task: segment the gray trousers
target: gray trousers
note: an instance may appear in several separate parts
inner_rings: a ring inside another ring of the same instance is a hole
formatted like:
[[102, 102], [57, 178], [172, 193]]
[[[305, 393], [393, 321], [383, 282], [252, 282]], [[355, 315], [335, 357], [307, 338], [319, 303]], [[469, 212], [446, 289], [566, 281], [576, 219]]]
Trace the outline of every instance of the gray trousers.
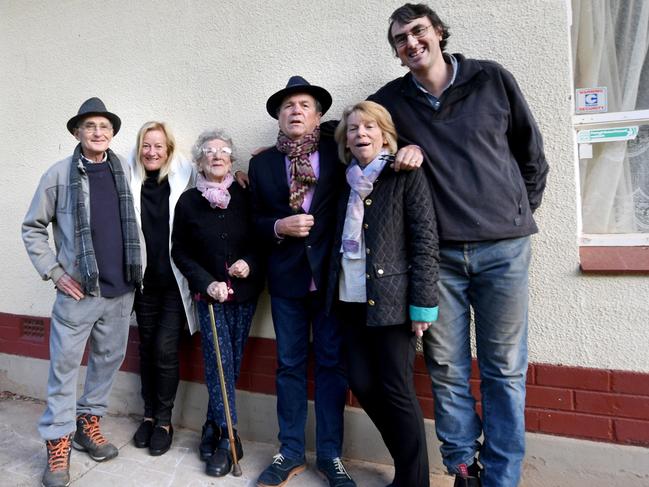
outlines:
[[[106, 298], [87, 296], [78, 302], [58, 290], [52, 313], [50, 331], [50, 364], [47, 391], [47, 408], [39, 420], [38, 429], [43, 440], [58, 439], [76, 430], [76, 414], [87, 413], [101, 416], [106, 412], [108, 399], [114, 378], [124, 358], [127, 345], [130, 317], [133, 305], [134, 293], [130, 292], [115, 298]], [[90, 340], [88, 363], [83, 395], [76, 401], [77, 378], [86, 343]]]

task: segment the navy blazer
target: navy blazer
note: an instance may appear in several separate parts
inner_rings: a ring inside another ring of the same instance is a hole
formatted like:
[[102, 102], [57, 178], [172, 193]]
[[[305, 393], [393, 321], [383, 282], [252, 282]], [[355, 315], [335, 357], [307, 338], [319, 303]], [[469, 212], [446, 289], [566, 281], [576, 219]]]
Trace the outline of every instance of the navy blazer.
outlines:
[[271, 295], [286, 298], [297, 298], [307, 296], [312, 277], [317, 289], [324, 292], [326, 288], [329, 257], [334, 233], [336, 213], [336, 204], [339, 191], [344, 187], [344, 165], [339, 162], [336, 145], [330, 137], [322, 137], [318, 148], [320, 165], [320, 173], [309, 212], [314, 218], [314, 225], [306, 238], [286, 237], [279, 239], [275, 236], [274, 227], [276, 220], [296, 214], [289, 205], [289, 187], [286, 169], [285, 156], [274, 147], [259, 154], [252, 158], [249, 165], [249, 176], [252, 193], [252, 208], [254, 225], [257, 237], [266, 254], [269, 291]]

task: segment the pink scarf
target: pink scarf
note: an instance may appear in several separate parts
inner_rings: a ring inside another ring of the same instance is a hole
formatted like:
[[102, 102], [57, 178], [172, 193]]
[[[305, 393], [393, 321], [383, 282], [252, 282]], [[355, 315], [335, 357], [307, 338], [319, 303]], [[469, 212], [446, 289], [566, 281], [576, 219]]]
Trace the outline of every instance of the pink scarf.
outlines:
[[203, 175], [200, 172], [197, 176], [196, 187], [209, 202], [212, 208], [218, 207], [222, 209], [226, 209], [230, 201], [231, 197], [228, 188], [230, 187], [234, 180], [233, 176], [228, 172], [221, 183], [211, 182], [207, 181]]

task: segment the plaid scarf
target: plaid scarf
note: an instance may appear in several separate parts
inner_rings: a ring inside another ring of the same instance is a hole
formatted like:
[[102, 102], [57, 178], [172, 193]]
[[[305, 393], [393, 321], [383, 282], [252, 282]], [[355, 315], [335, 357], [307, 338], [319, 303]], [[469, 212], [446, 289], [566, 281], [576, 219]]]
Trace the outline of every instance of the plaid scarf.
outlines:
[[363, 201], [373, 190], [373, 184], [383, 169], [385, 165], [394, 161], [394, 156], [383, 149], [376, 158], [363, 168], [359, 166], [357, 160], [353, 158], [346, 172], [346, 180], [351, 189], [348, 200], [343, 230], [341, 251], [347, 259], [358, 259], [362, 258], [361, 250], [362, 226], [364, 215], [364, 206]]
[[317, 183], [317, 180], [309, 158], [311, 154], [317, 151], [320, 137], [320, 130], [317, 126], [312, 133], [306, 135], [299, 141], [294, 141], [290, 139], [280, 130], [277, 139], [276, 148], [288, 157], [290, 164], [290, 191], [289, 204], [295, 212], [299, 211], [304, 200], [305, 195], [310, 188]]
[[[85, 171], [81, 157], [81, 144], [75, 148], [72, 159], [69, 181], [71, 195], [70, 200], [74, 206], [76, 259], [78, 263], [81, 276], [81, 284], [85, 294], [96, 293], [99, 274], [92, 241], [91, 228], [83, 194], [80, 174]], [[139, 237], [131, 193], [120, 162], [114, 153], [108, 148], [107, 153], [107, 162], [114, 179], [118, 196], [120, 217], [122, 230], [126, 280], [134, 285], [139, 286], [142, 280], [142, 272]]]

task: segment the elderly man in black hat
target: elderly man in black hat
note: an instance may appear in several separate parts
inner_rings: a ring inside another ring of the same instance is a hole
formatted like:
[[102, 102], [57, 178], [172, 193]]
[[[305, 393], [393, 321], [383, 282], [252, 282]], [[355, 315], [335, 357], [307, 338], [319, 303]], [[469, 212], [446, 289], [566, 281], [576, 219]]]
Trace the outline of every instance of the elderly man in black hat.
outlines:
[[286, 87], [268, 98], [266, 107], [270, 116], [278, 120], [280, 129], [275, 146], [253, 157], [249, 166], [255, 224], [258, 235], [268, 249], [268, 281], [277, 347], [278, 365], [276, 383], [280, 449], [270, 465], [260, 475], [257, 485], [264, 487], [284, 485], [293, 476], [305, 470], [305, 426], [307, 414], [307, 359], [311, 332], [315, 359], [315, 395], [317, 467], [328, 479], [330, 486], [349, 487], [357, 485], [346, 472], [341, 460], [343, 431], [343, 416], [347, 384], [341, 361], [341, 331], [338, 322], [324, 313], [325, 276], [333, 231], [337, 190], [344, 185], [343, 166], [339, 163], [334, 141], [327, 137], [320, 138], [320, 118], [331, 106], [332, 98], [325, 89], [310, 84], [302, 77], [292, 76]]
[[[46, 443], [48, 460], [43, 477], [43, 486], [56, 487], [69, 485], [69, 460], [71, 447], [86, 452], [96, 461], [105, 461], [116, 457], [119, 451], [101, 434], [99, 422], [106, 409], [112, 383], [124, 357], [135, 287], [140, 285], [142, 274], [140, 236], [134, 213], [127, 166], [108, 148], [113, 136], [119, 132], [121, 122], [118, 116], [108, 111], [101, 99], [91, 98], [82, 104], [77, 114], [68, 121], [67, 128], [79, 142], [72, 155], [50, 167], [42, 177], [22, 226], [23, 240], [30, 258], [43, 280], [53, 280], [57, 290], [50, 326], [50, 364], [46, 409], [39, 421], [39, 432]], [[85, 384], [82, 396], [76, 401], [76, 383], [84, 348], [89, 340], [90, 346]], [[51, 223], [56, 251], [50, 245], [47, 227]]]

